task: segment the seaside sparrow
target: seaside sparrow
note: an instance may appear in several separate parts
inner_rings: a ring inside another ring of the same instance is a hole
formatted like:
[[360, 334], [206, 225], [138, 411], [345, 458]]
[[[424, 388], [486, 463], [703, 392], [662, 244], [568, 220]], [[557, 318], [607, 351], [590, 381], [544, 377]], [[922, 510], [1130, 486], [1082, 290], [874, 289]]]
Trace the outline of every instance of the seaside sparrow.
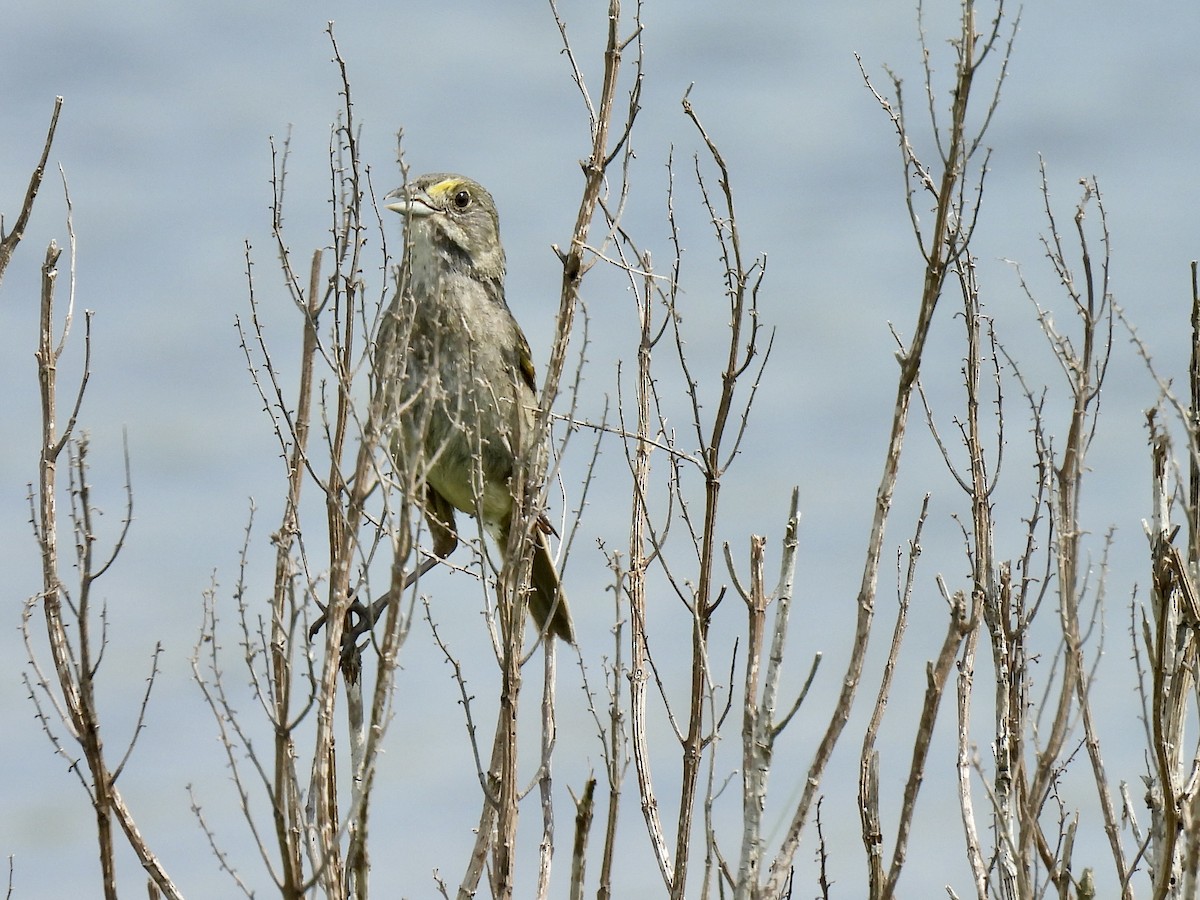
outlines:
[[[399, 469], [416, 466], [415, 484], [424, 483], [424, 506], [436, 557], [445, 558], [457, 545], [455, 510], [477, 517], [505, 553], [514, 516], [514, 473], [518, 458], [526, 457], [544, 436], [534, 433], [535, 379], [528, 342], [506, 303], [504, 284], [506, 268], [494, 199], [481, 185], [458, 174], [436, 173], [421, 176], [385, 197], [386, 207], [405, 216], [409, 250], [406, 294], [398, 296], [385, 328], [406, 328], [406, 333], [382, 344], [407, 358], [393, 360], [389, 385], [390, 451]], [[533, 528], [530, 611], [537, 628], [573, 644], [574, 634], [566, 599], [546, 541], [553, 528], [542, 515]]]

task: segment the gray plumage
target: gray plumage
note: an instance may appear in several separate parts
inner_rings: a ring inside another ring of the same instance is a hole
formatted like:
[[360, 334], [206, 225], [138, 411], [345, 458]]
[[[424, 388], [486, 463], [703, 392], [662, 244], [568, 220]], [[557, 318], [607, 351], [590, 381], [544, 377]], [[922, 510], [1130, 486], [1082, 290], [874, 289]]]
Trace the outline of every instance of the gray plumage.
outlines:
[[[403, 355], [382, 368], [394, 420], [390, 447], [399, 471], [414, 464], [420, 467], [412, 483], [425, 485], [425, 509], [437, 556], [444, 558], [457, 546], [455, 510], [479, 517], [504, 553], [512, 525], [514, 501], [512, 480], [518, 454], [530, 453], [540, 436], [534, 433], [535, 383], [528, 342], [504, 300], [505, 259], [494, 201], [482, 186], [462, 176], [438, 173], [421, 176], [388, 197], [388, 208], [406, 215], [411, 256], [408, 261], [407, 294], [397, 297], [385, 322], [383, 345]], [[537, 627], [573, 643], [573, 628], [565, 597], [545, 538], [552, 528], [542, 516], [534, 529], [529, 609]]]

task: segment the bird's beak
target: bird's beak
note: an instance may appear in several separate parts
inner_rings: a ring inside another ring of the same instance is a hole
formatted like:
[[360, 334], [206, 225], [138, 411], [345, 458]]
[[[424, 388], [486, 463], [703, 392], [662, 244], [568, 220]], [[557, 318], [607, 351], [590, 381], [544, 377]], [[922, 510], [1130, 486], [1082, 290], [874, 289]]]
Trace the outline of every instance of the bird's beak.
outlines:
[[385, 208], [401, 214], [416, 218], [425, 217], [433, 214], [436, 210], [426, 192], [410, 185], [398, 188], [385, 196]]

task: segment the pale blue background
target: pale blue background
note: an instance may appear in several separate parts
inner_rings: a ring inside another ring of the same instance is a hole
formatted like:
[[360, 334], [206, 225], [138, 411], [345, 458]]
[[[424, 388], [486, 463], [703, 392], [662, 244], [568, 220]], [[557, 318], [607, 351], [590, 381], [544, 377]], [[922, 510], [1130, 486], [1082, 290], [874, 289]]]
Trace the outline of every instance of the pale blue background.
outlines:
[[[270, 338], [285, 356], [299, 329], [281, 291], [269, 231], [269, 137], [294, 128], [288, 238], [302, 260], [327, 240], [327, 130], [340, 105], [324, 22], [334, 18], [377, 188], [395, 186], [394, 132], [402, 126], [413, 170], [460, 170], [489, 185], [499, 205], [510, 260], [509, 300], [543, 361], [557, 304], [558, 267], [548, 245], [568, 239], [581, 183], [577, 161], [588, 151], [586, 123], [549, 10], [543, 3], [43, 4], [8, 5], [0, 32], [0, 208], [12, 223], [56, 93], [67, 98], [52, 158], [69, 176], [79, 240], [78, 306], [96, 310], [93, 377], [82, 419], [93, 437], [93, 479], [107, 537], [121, 518], [121, 432], [128, 433], [137, 503], [128, 549], [99, 588], [114, 625], [100, 686], [110, 752], [122, 747], [156, 640], [163, 641], [162, 670], [141, 742], [120, 785], [153, 846], [189, 897], [233, 896], [189, 813], [185, 785], [194, 783], [247, 882], [271, 893], [239, 819], [211, 720], [188, 673], [202, 595], [216, 571], [226, 614], [249, 497], [260, 506], [250, 595], [263, 599], [281, 492], [277, 450], [246, 373], [232, 321], [246, 310], [243, 240], [255, 245], [257, 288], [268, 313]], [[773, 783], [781, 803], [799, 782], [844, 663], [862, 554], [895, 388], [889, 320], [909, 335], [921, 281], [891, 127], [861, 83], [853, 52], [884, 88], [883, 63], [903, 74], [914, 120], [923, 109], [914, 7], [904, 2], [697, 4], [671, 0], [645, 8], [646, 76], [629, 226], [665, 265], [664, 162], [675, 144], [691, 281], [685, 285], [693, 363], [715, 369], [726, 312], [711, 271], [712, 245], [686, 176], [699, 145], [678, 104], [686, 87], [731, 166], [746, 249], [770, 256], [762, 314], [779, 336], [743, 456], [727, 476], [723, 536], [742, 555], [751, 531], [780, 537], [789, 486], [799, 483], [804, 517], [790, 685], [797, 684], [813, 651], [826, 652], [815, 700], [781, 745]], [[1026, 7], [1003, 98], [986, 143], [995, 148], [977, 245], [985, 302], [1034, 379], [1057, 377], [1005, 258], [1019, 261], [1063, 323], [1068, 312], [1042, 257], [1038, 154], [1045, 156], [1061, 226], [1068, 229], [1080, 176], [1099, 177], [1114, 240], [1113, 290], [1169, 375], [1184, 383], [1190, 261], [1200, 253], [1198, 5], [1180, 0], [1144, 5], [1062, 1]], [[8, 588], [1, 626], [0, 854], [14, 856], [16, 897], [97, 896], [91, 808], [40, 731], [21, 682], [20, 606], [41, 584], [24, 495], [36, 467], [35, 337], [38, 268], [48, 240], [67, 241], [58, 175], [50, 172], [27, 235], [0, 288], [4, 440], [0, 447], [0, 563]], [[454, 883], [464, 864], [478, 793], [449, 674], [418, 623], [406, 653], [373, 816], [376, 889], [431, 897], [433, 867]], [[1109, 775], [1140, 792], [1140, 727], [1129, 673], [1128, 596], [1146, 572], [1140, 520], [1149, 513], [1143, 412], [1157, 392], [1119, 329], [1084, 505], [1094, 557], [1107, 527], [1117, 527], [1101, 688]], [[966, 570], [953, 514], [963, 502], [915, 417], [888, 546], [904, 542], [924, 491], [934, 491], [913, 629], [884, 737], [885, 816], [894, 813], [908, 764], [911, 714], [943, 626], [933, 573], [960, 587]], [[890, 550], [880, 579], [880, 626], [861, 702], [825, 786], [831, 876], [848, 896], [864, 889], [854, 790], [865, 703], [873, 692], [894, 593]], [[596, 493], [566, 574], [595, 691], [612, 603], [596, 540], [621, 548], [628, 507]], [[927, 778], [904, 896], [933, 896], [946, 882], [969, 894], [952, 785]], [[594, 418], [615, 384], [615, 359], [632, 360], [632, 304], [619, 279], [599, 274], [585, 290], [593, 339], [583, 413]], [[562, 658], [557, 896], [563, 896], [572, 807], [566, 794], [600, 764], [592, 724], [581, 708], [577, 667]], [[959, 325], [946, 298], [925, 375], [948, 439], [959, 407]], [[1028, 496], [1024, 407], [1009, 385], [1010, 445], [1000, 554], [1011, 557]], [[624, 809], [619, 897], [658, 882], [635, 803]], [[490, 699], [494, 682], [474, 613], [446, 614], [439, 617], [468, 660], [474, 694]], [[563, 3], [592, 90], [598, 90], [604, 3]], [[1109, 871], [1080, 758], [1064, 798], [1090, 825], [1075, 862]], [[682, 698], [679, 613], [662, 593], [660, 659]], [[956, 34], [956, 4], [930, 3], [926, 19], [943, 88], [951, 72], [943, 38]], [[660, 800], [670, 810], [678, 753], [658, 726]], [[797, 896], [814, 892], [812, 826], [798, 857]], [[731, 597], [713, 633], [730, 635], [743, 619]], [[586, 455], [581, 441], [566, 467], [572, 492]], [[124, 891], [140, 891], [135, 862], [122, 856]], [[524, 822], [532, 851], [538, 812], [528, 806]], [[608, 444], [604, 458], [619, 475], [619, 446]], [[944, 739], [930, 765], [948, 771]], [[672, 399], [675, 424], [686, 427], [686, 407]], [[729, 725], [725, 750], [736, 751], [737, 724]], [[724, 755], [718, 780], [737, 764]]]

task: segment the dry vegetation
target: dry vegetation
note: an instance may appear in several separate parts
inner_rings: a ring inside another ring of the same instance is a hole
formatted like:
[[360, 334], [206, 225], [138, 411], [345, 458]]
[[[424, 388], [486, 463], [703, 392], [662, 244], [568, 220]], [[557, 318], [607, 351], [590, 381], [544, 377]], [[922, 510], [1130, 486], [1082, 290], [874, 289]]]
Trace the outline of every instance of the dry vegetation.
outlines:
[[[517, 565], [557, 479], [516, 478], [521, 520], [508, 547], [474, 546], [453, 563], [474, 574], [494, 651], [495, 721], [487, 722], [420, 590], [430, 536], [420, 522], [420, 460], [400, 467], [386, 457], [388, 365], [404, 365], [404, 327], [387, 329], [382, 313], [406, 282], [406, 249], [390, 247], [367, 168], [360, 155], [347, 65], [333, 43], [345, 104], [329, 145], [336, 220], [329, 248], [300, 259], [283, 234], [288, 146], [279, 146], [274, 174], [276, 250], [294, 310], [299, 370], [286, 373], [260, 322], [259, 286], [247, 247], [248, 311], [239, 325], [246, 357], [281, 450], [284, 518], [270, 527], [275, 579], [269, 596], [238, 578], [232, 620], [220, 618], [218, 590], [205, 595], [205, 626], [191, 663], [227, 752], [240, 804], [270, 882], [283, 898], [369, 896], [376, 767], [399, 694], [395, 667], [422, 617], [459, 681], [461, 709], [479, 788], [474, 848], [455, 877], [435, 877], [441, 896], [609, 896], [622, 840], [636, 830], [657, 866], [640, 874], [645, 896], [768, 898], [833, 894], [825, 861], [858, 850], [826, 844], [823, 818], [853, 814], [821, 806], [824, 778], [835, 754], [858, 756], [863, 880], [871, 897], [895, 897], [923, 851], [912, 830], [923, 787], [938, 783], [958, 792], [961, 866], [943, 874], [950, 897], [1197, 897], [1200, 759], [1185, 732], [1196, 716], [1200, 357], [1193, 357], [1189, 396], [1176, 396], [1167, 379], [1149, 425], [1158, 499], [1147, 527], [1149, 598], [1105, 605], [1104, 568], [1079, 516], [1114, 329], [1124, 327], [1108, 290], [1109, 238], [1101, 191], [1091, 179], [1065, 220], [1044, 177], [1046, 256], [1062, 289], [1051, 299], [1025, 289], [1061, 377], [1053, 384], [1031, 384], [991, 326], [976, 275], [975, 223], [988, 214], [986, 134], [997, 109], [1016, 26], [1006, 5], [963, 4], [952, 75], [942, 84], [929, 64], [915, 116], [896, 76], [863, 75], [900, 147], [910, 226], [925, 271], [897, 345], [895, 399], [869, 526], [845, 671], [822, 671], [789, 631], [797, 573], [798, 495], [775, 541], [752, 535], [746, 559], [718, 540], [725, 474], [755, 451], [744, 442], [758, 386], [774, 369], [767, 261], [744, 248], [734, 206], [736, 177], [687, 96], [681, 112], [694, 127], [697, 155], [683, 167], [672, 160], [666, 264], [622, 224], [637, 129], [643, 51], [641, 21], [611, 0], [600, 84], [587, 84], [562, 12], [551, 5], [590, 131], [575, 228], [558, 246], [562, 283], [553, 350], [542, 372], [539, 418], [555, 461], [619, 446], [631, 511], [627, 545], [604, 545], [615, 600], [610, 649], [579, 661], [587, 693], [557, 696], [558, 663], [576, 652], [523, 628], [528, 565]], [[90, 592], [122, 545], [95, 547], [80, 413], [88, 372], [60, 403], [56, 363], [73, 343], [73, 290], [62, 311], [59, 247], [45, 254], [38, 356], [44, 425], [39, 477], [30, 497], [45, 586], [26, 606], [31, 696], [54, 749], [72, 762], [94, 810], [105, 897], [118, 896], [113, 844], [125, 839], [144, 864], [152, 895], [181, 896], [115, 786], [129, 753], [103, 743], [94, 682], [107, 636]], [[880, 566], [899, 542], [887, 530], [915, 401], [961, 494], [958, 518], [971, 578], [960, 583], [920, 568], [926, 506], [902, 546], [897, 614], [876, 619]], [[597, 266], [618, 272], [636, 301], [637, 342], [621, 362], [614, 411], [594, 418], [578, 407], [581, 296]], [[1132, 620], [1145, 727], [1146, 772], [1109, 772], [1093, 705], [1101, 618], [1117, 622]], [[689, 357], [680, 234], [699, 226], [676, 217], [675, 181], [699, 191], [721, 277], [728, 331], [718, 366]], [[896, 689], [913, 591], [933, 582], [945, 603], [939, 652], [924, 665], [924, 696], [909, 727], [903, 777], [882, 777], [879, 732]], [[570, 786], [575, 806], [564, 815], [553, 775], [560, 704], [588, 703], [603, 764], [592, 780]], [[961, 402], [956, 410], [933, 408], [922, 381], [934, 321], [961, 322]], [[745, 607], [732, 659], [713, 653], [709, 631], [721, 603]], [[35, 201], [55, 132], [53, 121], [20, 214], [0, 245], [1, 276]], [[777, 743], [798, 729], [814, 737], [807, 771], [772, 771]], [[1017, 544], [998, 542], [999, 495], [1024, 498]], [[647, 604], [672, 602], [687, 610], [686, 631], [656, 634]], [[234, 872], [218, 830], [202, 821], [216, 861], [247, 896], [262, 879]], [[686, 680], [666, 684], [654, 657], [669, 644], [687, 647]], [[770, 791], [798, 791], [778, 837], [763, 822]], [[721, 793], [741, 795], [736, 828], [713, 810]], [[1091, 791], [1083, 809], [1061, 799], [1065, 779]], [[587, 526], [583, 500], [561, 530], [569, 542]], [[536, 833], [537, 863], [519, 860], [518, 833]], [[934, 744], [949, 739], [954, 766], [931, 768]], [[1110, 850], [1080, 866], [1074, 852], [1085, 839]], [[684, 410], [659, 390], [674, 380], [688, 386]], [[257, 705], [234, 702], [230, 689], [249, 678]], [[832, 715], [813, 713], [809, 691], [828, 692]], [[805, 673], [799, 693], [784, 694], [784, 668]], [[267, 552], [264, 539], [247, 527], [245, 556]], [[60, 558], [60, 534], [75, 550], [74, 570]], [[1027, 453], [1029, 465], [1002, 465], [1005, 453]], [[1200, 334], [1200, 296], [1193, 292], [1193, 334]], [[422, 873], [402, 890], [430, 893]], [[860, 707], [861, 733], [846, 733]], [[536, 742], [518, 723], [536, 721]]]

